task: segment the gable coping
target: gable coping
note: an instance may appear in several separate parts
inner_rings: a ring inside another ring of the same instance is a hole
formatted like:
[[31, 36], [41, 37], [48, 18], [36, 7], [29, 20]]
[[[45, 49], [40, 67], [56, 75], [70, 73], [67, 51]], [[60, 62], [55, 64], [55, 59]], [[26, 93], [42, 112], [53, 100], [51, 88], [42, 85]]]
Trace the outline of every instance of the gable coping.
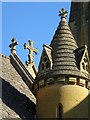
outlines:
[[13, 65], [20, 75], [29, 88], [32, 92], [32, 85], [34, 81], [33, 77], [31, 75], [24, 65], [16, 54], [11, 54], [10, 56], [11, 64]]

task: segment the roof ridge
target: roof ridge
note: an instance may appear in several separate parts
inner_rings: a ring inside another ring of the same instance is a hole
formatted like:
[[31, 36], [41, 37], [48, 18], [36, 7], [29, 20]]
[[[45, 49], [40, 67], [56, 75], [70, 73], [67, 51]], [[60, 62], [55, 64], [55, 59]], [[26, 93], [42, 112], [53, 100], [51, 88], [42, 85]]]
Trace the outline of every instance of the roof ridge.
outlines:
[[74, 52], [76, 52], [80, 50], [84, 50], [87, 49], [87, 45], [84, 45], [80, 47], [75, 50]]

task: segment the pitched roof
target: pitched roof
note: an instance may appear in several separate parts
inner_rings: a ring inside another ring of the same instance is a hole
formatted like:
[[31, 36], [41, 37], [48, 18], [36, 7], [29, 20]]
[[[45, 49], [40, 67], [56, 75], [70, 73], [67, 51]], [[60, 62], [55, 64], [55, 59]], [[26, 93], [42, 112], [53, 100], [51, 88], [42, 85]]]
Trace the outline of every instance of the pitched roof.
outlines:
[[15, 69], [16, 69], [22, 78], [23, 80], [29, 88], [31, 90], [32, 89], [32, 85], [34, 81], [33, 77], [31, 75], [27, 69], [26, 69], [25, 65], [24, 65], [16, 54], [11, 54], [10, 56], [10, 60]]
[[[16, 118], [21, 117], [23, 119], [28, 117], [28, 118], [32, 116], [32, 114], [35, 114], [35, 109], [36, 99], [35, 97], [28, 87], [29, 87], [25, 82], [23, 79], [23, 78], [18, 72], [11, 62], [11, 58], [0, 54], [0, 71], [1, 69], [0, 76], [0, 83], [2, 80], [2, 117], [5, 118]], [[14, 62], [13, 60], [12, 62]]]

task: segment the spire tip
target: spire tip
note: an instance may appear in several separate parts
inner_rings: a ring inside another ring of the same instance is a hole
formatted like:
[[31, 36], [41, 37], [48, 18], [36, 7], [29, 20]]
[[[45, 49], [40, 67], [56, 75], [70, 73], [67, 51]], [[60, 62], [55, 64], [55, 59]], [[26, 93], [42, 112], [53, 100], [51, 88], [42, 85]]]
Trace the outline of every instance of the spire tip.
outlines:
[[68, 12], [63, 8], [59, 11], [59, 16], [61, 16], [61, 19], [64, 18], [66, 19], [67, 15]]

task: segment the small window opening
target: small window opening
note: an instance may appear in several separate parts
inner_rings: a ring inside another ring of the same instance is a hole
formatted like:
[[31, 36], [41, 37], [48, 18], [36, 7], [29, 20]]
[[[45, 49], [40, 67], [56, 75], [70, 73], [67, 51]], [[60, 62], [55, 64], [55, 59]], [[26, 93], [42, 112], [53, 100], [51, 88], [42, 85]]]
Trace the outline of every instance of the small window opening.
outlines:
[[86, 63], [87, 62], [87, 58], [84, 58], [84, 62]]
[[42, 70], [44, 70], [44, 64], [42, 62]]
[[85, 86], [87, 89], [88, 87], [88, 81], [86, 81]]
[[82, 62], [82, 66], [85, 71], [85, 64], [83, 63]]
[[80, 83], [80, 79], [78, 77], [77, 79], [77, 85], [81, 84]]
[[50, 64], [47, 60], [46, 67], [46, 68], [50, 68]]
[[85, 57], [87, 58], [87, 53], [85, 53]]
[[58, 110], [58, 117], [59, 119], [57, 120], [62, 120], [63, 107], [61, 103], [59, 103]]
[[86, 69], [88, 72], [88, 65], [86, 65]]
[[45, 52], [44, 50], [43, 53], [44, 57], [46, 53]]
[[44, 62], [48, 61], [47, 60], [47, 57], [44, 57]]

